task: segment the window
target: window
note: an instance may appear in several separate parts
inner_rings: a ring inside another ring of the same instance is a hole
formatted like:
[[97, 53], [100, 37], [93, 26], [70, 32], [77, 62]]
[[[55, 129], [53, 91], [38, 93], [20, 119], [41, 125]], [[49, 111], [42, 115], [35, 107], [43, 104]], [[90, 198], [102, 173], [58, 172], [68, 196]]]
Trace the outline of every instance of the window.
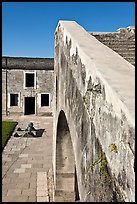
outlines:
[[49, 94], [41, 94], [41, 107], [45, 106], [49, 106]]
[[26, 87], [34, 87], [34, 73], [26, 73]]
[[24, 72], [24, 88], [31, 87], [36, 88], [36, 72]]
[[18, 94], [10, 94], [10, 106], [18, 106], [18, 96], [19, 98]]

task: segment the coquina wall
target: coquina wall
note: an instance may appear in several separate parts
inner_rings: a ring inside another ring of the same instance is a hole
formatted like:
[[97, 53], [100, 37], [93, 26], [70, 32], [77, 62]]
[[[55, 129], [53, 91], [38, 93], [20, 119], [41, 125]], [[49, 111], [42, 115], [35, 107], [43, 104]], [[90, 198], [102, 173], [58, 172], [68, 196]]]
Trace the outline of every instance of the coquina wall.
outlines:
[[[13, 114], [24, 115], [25, 113], [25, 98], [30, 97], [31, 99], [31, 97], [35, 98], [34, 105], [34, 111], [35, 115], [51, 115], [52, 113], [53, 90], [53, 86], [54, 64], [54, 59], [50, 58], [36, 58], [14, 57], [3, 57], [2, 60], [2, 113], [5, 114]], [[32, 87], [26, 87], [26, 74], [34, 74], [34, 86]], [[49, 105], [47, 106], [41, 106], [41, 94], [48, 94], [49, 96]], [[11, 106], [10, 98], [10, 94], [18, 94], [18, 104], [15, 105], [17, 106]], [[30, 106], [32, 105], [30, 102]], [[30, 108], [29, 106], [28, 109]]]
[[134, 166], [135, 148], [135, 77], [135, 70], [133, 65], [132, 65], [115, 52], [101, 43], [87, 32], [79, 25], [73, 21], [59, 21], [55, 34], [55, 45], [54, 68], [55, 72], [54, 79], [54, 110], [53, 149], [54, 153], [53, 160], [54, 182], [54, 187], [56, 192], [56, 181], [57, 177], [56, 170], [57, 166], [56, 159], [57, 137], [59, 137], [58, 127], [60, 123], [60, 113], [65, 115], [67, 123], [67, 131], [69, 130], [72, 144], [71, 151], [74, 155], [73, 159], [75, 164], [78, 186], [79, 197], [80, 201], [100, 202], [131, 202], [135, 201], [135, 170]]

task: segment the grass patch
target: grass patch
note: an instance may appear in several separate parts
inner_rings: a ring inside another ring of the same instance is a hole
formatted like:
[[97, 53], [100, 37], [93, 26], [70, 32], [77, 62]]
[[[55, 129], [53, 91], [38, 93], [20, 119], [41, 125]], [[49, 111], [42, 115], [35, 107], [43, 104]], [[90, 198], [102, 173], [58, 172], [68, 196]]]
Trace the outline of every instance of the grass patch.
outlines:
[[12, 132], [13, 132], [15, 128], [18, 123], [13, 121], [2, 121], [2, 150], [4, 148], [8, 140], [12, 134]]

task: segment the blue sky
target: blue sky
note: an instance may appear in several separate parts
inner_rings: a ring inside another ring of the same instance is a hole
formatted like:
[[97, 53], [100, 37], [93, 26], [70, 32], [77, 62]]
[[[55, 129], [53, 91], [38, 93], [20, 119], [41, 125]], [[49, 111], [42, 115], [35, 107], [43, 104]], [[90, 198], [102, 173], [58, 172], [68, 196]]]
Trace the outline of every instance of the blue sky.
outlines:
[[135, 2], [2, 2], [2, 55], [6, 56], [39, 57], [50, 58], [54, 57], [54, 33], [57, 26], [59, 20], [75, 21], [82, 26], [85, 30], [93, 32], [93, 31], [104, 32], [112, 32], [116, 31], [119, 27], [135, 26]]

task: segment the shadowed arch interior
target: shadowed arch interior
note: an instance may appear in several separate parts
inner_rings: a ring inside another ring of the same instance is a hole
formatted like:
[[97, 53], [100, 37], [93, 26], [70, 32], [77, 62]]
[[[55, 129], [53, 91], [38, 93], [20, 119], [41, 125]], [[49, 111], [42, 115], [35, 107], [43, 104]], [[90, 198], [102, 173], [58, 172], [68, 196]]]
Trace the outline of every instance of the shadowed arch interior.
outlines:
[[57, 128], [57, 132], [56, 151], [56, 180], [55, 201], [57, 201], [57, 197], [59, 200], [63, 195], [63, 199], [67, 202], [74, 201], [78, 198], [78, 189], [77, 191], [75, 190], [79, 188], [77, 187], [76, 189], [77, 184], [75, 166], [75, 162], [72, 144], [71, 137], [66, 117], [63, 111], [61, 111], [59, 115]]

